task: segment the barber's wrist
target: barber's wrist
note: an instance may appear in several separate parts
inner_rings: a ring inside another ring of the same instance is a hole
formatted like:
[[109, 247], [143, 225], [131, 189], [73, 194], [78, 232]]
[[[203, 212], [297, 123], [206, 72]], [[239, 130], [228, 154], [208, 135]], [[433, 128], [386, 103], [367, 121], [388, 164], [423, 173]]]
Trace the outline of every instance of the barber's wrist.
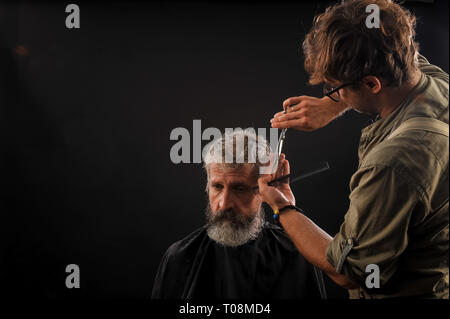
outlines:
[[273, 211], [282, 209], [283, 208], [287, 206], [295, 206], [295, 203], [294, 203], [290, 201], [287, 200], [283, 201], [277, 202], [271, 205], [271, 207], [273, 210]]
[[299, 208], [292, 204], [292, 203], [289, 202], [285, 205], [280, 205], [279, 208], [274, 209], [274, 216], [273, 214], [274, 223], [280, 225], [280, 216], [285, 213], [289, 211], [296, 211], [300, 213], [303, 213], [303, 211]]

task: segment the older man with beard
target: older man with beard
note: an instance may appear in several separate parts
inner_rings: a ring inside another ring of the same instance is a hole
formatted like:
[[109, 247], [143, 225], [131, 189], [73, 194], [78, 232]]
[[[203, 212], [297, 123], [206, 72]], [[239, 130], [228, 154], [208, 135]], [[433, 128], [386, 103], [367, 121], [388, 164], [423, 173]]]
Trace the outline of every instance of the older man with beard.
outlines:
[[[206, 211], [206, 225], [171, 245], [161, 261], [155, 280], [151, 298], [166, 299], [190, 299], [194, 298], [211, 299], [254, 299], [325, 298], [325, 291], [321, 272], [304, 259], [280, 227], [265, 221], [261, 198], [257, 190], [258, 181], [261, 164], [260, 158], [261, 152], [267, 156], [269, 151], [267, 141], [250, 130], [236, 130], [212, 142], [204, 159], [208, 181], [206, 189], [209, 199]], [[232, 147], [228, 147], [227, 141], [232, 141]]]

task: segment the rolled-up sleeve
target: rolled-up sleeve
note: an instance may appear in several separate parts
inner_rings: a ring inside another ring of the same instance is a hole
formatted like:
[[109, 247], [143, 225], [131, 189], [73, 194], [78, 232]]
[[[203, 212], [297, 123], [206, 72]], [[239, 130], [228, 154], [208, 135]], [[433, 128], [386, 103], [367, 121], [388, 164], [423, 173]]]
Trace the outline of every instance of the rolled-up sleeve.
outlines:
[[414, 185], [408, 173], [399, 168], [393, 168], [381, 165], [373, 165], [360, 168], [352, 177], [351, 183], [350, 206], [338, 233], [332, 240], [327, 249], [326, 256], [328, 261], [337, 271], [358, 282], [363, 285], [366, 275], [366, 267], [371, 264], [376, 264], [380, 271], [380, 285], [385, 284], [395, 271], [398, 266], [399, 255], [405, 250], [408, 242], [408, 227], [412, 212], [419, 201], [418, 191]]

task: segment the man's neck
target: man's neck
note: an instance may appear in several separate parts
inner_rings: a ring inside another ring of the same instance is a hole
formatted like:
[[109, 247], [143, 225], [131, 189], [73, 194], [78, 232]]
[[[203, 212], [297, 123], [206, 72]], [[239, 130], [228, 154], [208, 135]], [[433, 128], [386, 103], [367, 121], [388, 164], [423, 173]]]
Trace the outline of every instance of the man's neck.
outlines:
[[380, 118], [384, 118], [393, 112], [396, 108], [400, 106], [402, 102], [406, 99], [411, 92], [416, 86], [420, 80], [421, 76], [421, 72], [417, 71], [411, 78], [408, 82], [403, 85], [399, 87], [391, 88], [393, 87], [388, 87], [384, 88], [383, 94], [380, 98], [379, 105], [383, 106], [379, 111]]

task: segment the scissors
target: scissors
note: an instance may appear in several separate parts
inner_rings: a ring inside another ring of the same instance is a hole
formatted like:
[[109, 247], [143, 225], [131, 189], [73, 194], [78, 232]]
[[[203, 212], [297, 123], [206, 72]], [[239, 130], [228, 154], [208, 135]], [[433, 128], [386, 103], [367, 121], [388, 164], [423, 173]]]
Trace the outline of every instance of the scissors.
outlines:
[[[303, 179], [324, 171], [328, 170], [330, 167], [328, 161], [323, 161], [325, 162], [320, 162], [318, 166], [313, 169], [309, 169], [296, 176], [289, 181], [291, 174], [284, 175], [269, 182], [268, 185], [273, 186], [278, 182], [288, 179], [287, 183], [292, 183]], [[286, 136], [287, 128], [283, 128], [281, 132], [277, 145], [277, 149], [278, 161], [281, 155], [282, 150]], [[286, 115], [288, 107], [285, 107], [284, 112]], [[294, 106], [289, 106], [292, 107]]]
[[[287, 128], [286, 128], [282, 129], [278, 142], [277, 149], [278, 160], [281, 155], [282, 150], [286, 134], [287, 130]], [[287, 112], [287, 106], [284, 111], [284, 114], [288, 113]]]
[[[281, 134], [280, 134], [276, 150], [277, 157], [277, 161], [274, 164], [278, 166], [278, 162], [280, 158], [282, 152], [283, 144], [284, 146], [284, 141], [286, 137], [287, 128], [283, 128], [285, 129], [282, 129]], [[270, 186], [273, 186], [273, 184], [279, 181], [281, 181], [289, 177], [290, 174], [282, 176], [281, 177], [271, 181], [267, 184]], [[286, 114], [289, 106], [284, 109], [284, 114]], [[272, 167], [273, 169], [275, 168], [273, 167]]]

